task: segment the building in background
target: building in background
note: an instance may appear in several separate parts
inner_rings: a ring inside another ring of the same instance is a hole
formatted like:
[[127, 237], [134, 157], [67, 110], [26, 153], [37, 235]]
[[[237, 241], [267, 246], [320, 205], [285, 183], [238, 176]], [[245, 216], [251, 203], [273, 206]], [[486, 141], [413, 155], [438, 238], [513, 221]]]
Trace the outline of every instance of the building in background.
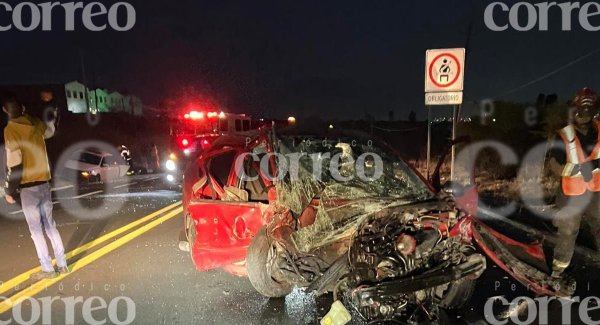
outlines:
[[97, 106], [97, 111], [100, 113], [108, 113], [109, 111], [109, 106], [108, 102], [109, 98], [108, 92], [104, 89], [100, 88], [96, 88], [93, 92], [94, 92], [96, 104]]
[[124, 95], [123, 96], [123, 112], [130, 114], [132, 114], [131, 97], [131, 95], [126, 94]]
[[67, 101], [67, 108], [69, 112], [76, 113], [86, 113], [89, 111], [89, 107], [88, 102], [86, 97], [88, 92], [87, 87], [81, 83], [75, 81], [65, 84], [64, 88]]
[[144, 105], [141, 99], [135, 95], [131, 95], [130, 97], [129, 95], [131, 110], [131, 114], [135, 115], [136, 116], [142, 116], [144, 112]]
[[124, 103], [124, 97], [120, 92], [116, 91], [109, 94], [109, 103], [108, 108], [109, 112], [125, 112]]
[[97, 101], [96, 94], [95, 90], [91, 89], [88, 89], [87, 93], [88, 95], [88, 100], [89, 112], [92, 114], [97, 114], [98, 112], [98, 105]]
[[146, 106], [139, 97], [132, 94], [124, 95], [118, 91], [110, 91], [106, 89], [96, 87], [90, 88], [78, 81], [72, 81], [65, 84], [41, 85], [30, 85], [0, 86], [0, 96], [14, 95], [23, 102], [29, 112], [36, 116], [42, 113], [37, 111], [40, 101], [40, 92], [46, 89], [50, 90], [54, 93], [55, 103], [62, 110], [77, 114], [82, 114], [89, 113], [93, 114], [102, 113], [125, 113], [139, 116], [143, 115]]

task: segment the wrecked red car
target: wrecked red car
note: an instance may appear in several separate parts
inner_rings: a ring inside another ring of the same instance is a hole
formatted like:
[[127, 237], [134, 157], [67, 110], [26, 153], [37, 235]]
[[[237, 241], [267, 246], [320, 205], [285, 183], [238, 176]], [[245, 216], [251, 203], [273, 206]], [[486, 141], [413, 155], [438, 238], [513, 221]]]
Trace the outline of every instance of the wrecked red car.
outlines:
[[282, 157], [299, 157], [294, 164], [289, 161], [284, 163], [294, 167], [275, 183], [276, 199], [271, 205], [272, 214], [266, 226], [257, 233], [248, 249], [247, 268], [250, 281], [257, 291], [268, 297], [281, 297], [290, 293], [293, 287], [301, 287], [318, 294], [333, 292], [335, 301], [340, 300], [353, 307], [367, 320], [392, 320], [405, 316], [411, 317], [414, 322], [433, 320], [437, 307], [461, 307], [468, 301], [476, 280], [485, 269], [486, 261], [467, 240], [451, 232], [460, 219], [459, 210], [438, 196], [434, 188], [384, 144], [375, 142], [363, 135], [338, 135], [323, 137], [279, 133], [273, 146]]
[[271, 131], [251, 135], [221, 137], [186, 172], [184, 195], [185, 227], [193, 261], [200, 271], [221, 267], [234, 274], [247, 274], [255, 290], [268, 297], [281, 297], [290, 293], [293, 287], [303, 287], [319, 294], [333, 292], [335, 300], [344, 301], [367, 320], [407, 320], [418, 323], [436, 321], [437, 308], [459, 308], [468, 303], [478, 278], [486, 269], [486, 256], [515, 279], [539, 294], [568, 295], [568, 285], [554, 289], [544, 266], [542, 239], [516, 241], [474, 216], [477, 208], [477, 194], [474, 186], [452, 183], [442, 189], [439, 180], [439, 165], [431, 182], [426, 180], [383, 143], [374, 142], [363, 134], [347, 135], [306, 136], [290, 132], [275, 133]]
[[[486, 218], [476, 218], [477, 197], [474, 185], [449, 183], [442, 190], [438, 180], [427, 182], [384, 144], [375, 142], [359, 135], [321, 137], [279, 134], [274, 146], [281, 156], [299, 157], [291, 170], [275, 184], [277, 199], [272, 204], [272, 214], [266, 226], [257, 233], [248, 249], [247, 258], [248, 278], [257, 291], [268, 297], [281, 297], [289, 294], [294, 286], [319, 294], [333, 292], [334, 299], [354, 309], [367, 321], [400, 321], [417, 324], [439, 322], [439, 309], [463, 308], [469, 301], [477, 281], [486, 268], [487, 258], [536, 294], [563, 296], [571, 295], [573, 287], [568, 279], [555, 280], [550, 277], [543, 249], [544, 238], [510, 237], [502, 233], [504, 227]], [[334, 318], [349, 312], [340, 304], [335, 304], [323, 323], [338, 323]], [[434, 175], [439, 175], [439, 166]]]

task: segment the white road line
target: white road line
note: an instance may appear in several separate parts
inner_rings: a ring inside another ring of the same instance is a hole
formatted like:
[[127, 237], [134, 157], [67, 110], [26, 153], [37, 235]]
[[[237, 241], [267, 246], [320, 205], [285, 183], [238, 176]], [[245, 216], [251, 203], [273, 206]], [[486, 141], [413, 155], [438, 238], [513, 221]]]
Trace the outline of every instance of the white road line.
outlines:
[[100, 191], [96, 191], [89, 193], [88, 193], [81, 195], [69, 198], [66, 199], [77, 199], [90, 196], [97, 194], [103, 193], [103, 190], [98, 190]]
[[154, 177], [146, 179], [145, 181], [149, 181], [156, 180], [162, 177], [158, 176], [156, 177]]
[[[97, 194], [103, 193], [102, 189], [98, 191], [96, 191], [73, 197], [67, 198], [58, 198], [59, 200], [72, 199], [78, 199], [90, 196]], [[23, 213], [23, 210], [19, 210], [19, 211], [12, 212], [9, 214], [14, 215], [22, 213]], [[57, 204], [60, 202], [58, 201], [52, 201], [53, 205]]]
[[[23, 213], [23, 210], [19, 210], [19, 211], [12, 212], [9, 214], [14, 215], [18, 214]], [[54, 205], [59, 203], [59, 201], [56, 201], [52, 202], [53, 204]]]
[[75, 186], [71, 185], [66, 185], [68, 186], [64, 186], [56, 188], [51, 189], [52, 192], [59, 191], [72, 188]]
[[128, 186], [134, 185], [138, 183], [135, 182], [131, 182], [133, 183], [129, 183], [113, 187], [116, 189], [122, 188]]

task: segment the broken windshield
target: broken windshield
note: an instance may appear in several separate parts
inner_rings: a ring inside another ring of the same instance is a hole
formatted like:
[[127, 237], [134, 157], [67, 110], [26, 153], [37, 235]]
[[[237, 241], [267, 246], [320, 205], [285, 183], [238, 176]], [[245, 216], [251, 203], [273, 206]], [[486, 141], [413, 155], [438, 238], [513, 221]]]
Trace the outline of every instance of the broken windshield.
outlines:
[[386, 146], [378, 144], [374, 141], [354, 138], [338, 138], [332, 139], [301, 136], [279, 136], [278, 149], [279, 154], [278, 173], [284, 173], [281, 184], [277, 187], [286, 194], [278, 196], [293, 212], [300, 212], [313, 197], [324, 196], [329, 198], [354, 199], [370, 198], [389, 199], [409, 203], [431, 199], [434, 195], [422, 179]]

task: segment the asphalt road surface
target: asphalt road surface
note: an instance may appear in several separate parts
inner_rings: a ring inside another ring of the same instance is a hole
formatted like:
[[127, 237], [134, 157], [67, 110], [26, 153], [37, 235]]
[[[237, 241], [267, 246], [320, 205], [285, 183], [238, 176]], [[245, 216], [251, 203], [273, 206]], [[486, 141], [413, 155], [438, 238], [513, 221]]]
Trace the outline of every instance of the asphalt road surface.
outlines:
[[[284, 299], [267, 299], [255, 292], [247, 279], [231, 275], [219, 270], [200, 273], [196, 271], [188, 254], [177, 249], [182, 222], [180, 194], [167, 186], [161, 175], [145, 175], [128, 178], [126, 182], [111, 184], [108, 188], [100, 184], [74, 189], [68, 185], [54, 184], [55, 209], [54, 214], [63, 238], [73, 272], [57, 279], [34, 282], [28, 279], [38, 265], [36, 254], [22, 213], [17, 206], [1, 204], [0, 233], [0, 319], [0, 324], [287, 324], [317, 324], [327, 312], [332, 303], [330, 295], [316, 298], [298, 289]], [[486, 324], [484, 306], [489, 297], [505, 297], [508, 301], [523, 295], [534, 297], [489, 262], [488, 269], [480, 279], [469, 309], [447, 313], [444, 323], [455, 324]], [[578, 283], [578, 293], [581, 297], [600, 296], [600, 292], [594, 285], [597, 280], [598, 270], [589, 268]], [[549, 324], [563, 324], [562, 304], [553, 301], [550, 305]], [[570, 319], [573, 324], [583, 324], [578, 314], [578, 306], [575, 302], [570, 308], [574, 314]], [[594, 321], [600, 320], [600, 315], [597, 310], [589, 313]], [[351, 324], [364, 324], [355, 314]], [[531, 315], [526, 312], [520, 316], [523, 321]], [[538, 324], [541, 311], [531, 323]]]

